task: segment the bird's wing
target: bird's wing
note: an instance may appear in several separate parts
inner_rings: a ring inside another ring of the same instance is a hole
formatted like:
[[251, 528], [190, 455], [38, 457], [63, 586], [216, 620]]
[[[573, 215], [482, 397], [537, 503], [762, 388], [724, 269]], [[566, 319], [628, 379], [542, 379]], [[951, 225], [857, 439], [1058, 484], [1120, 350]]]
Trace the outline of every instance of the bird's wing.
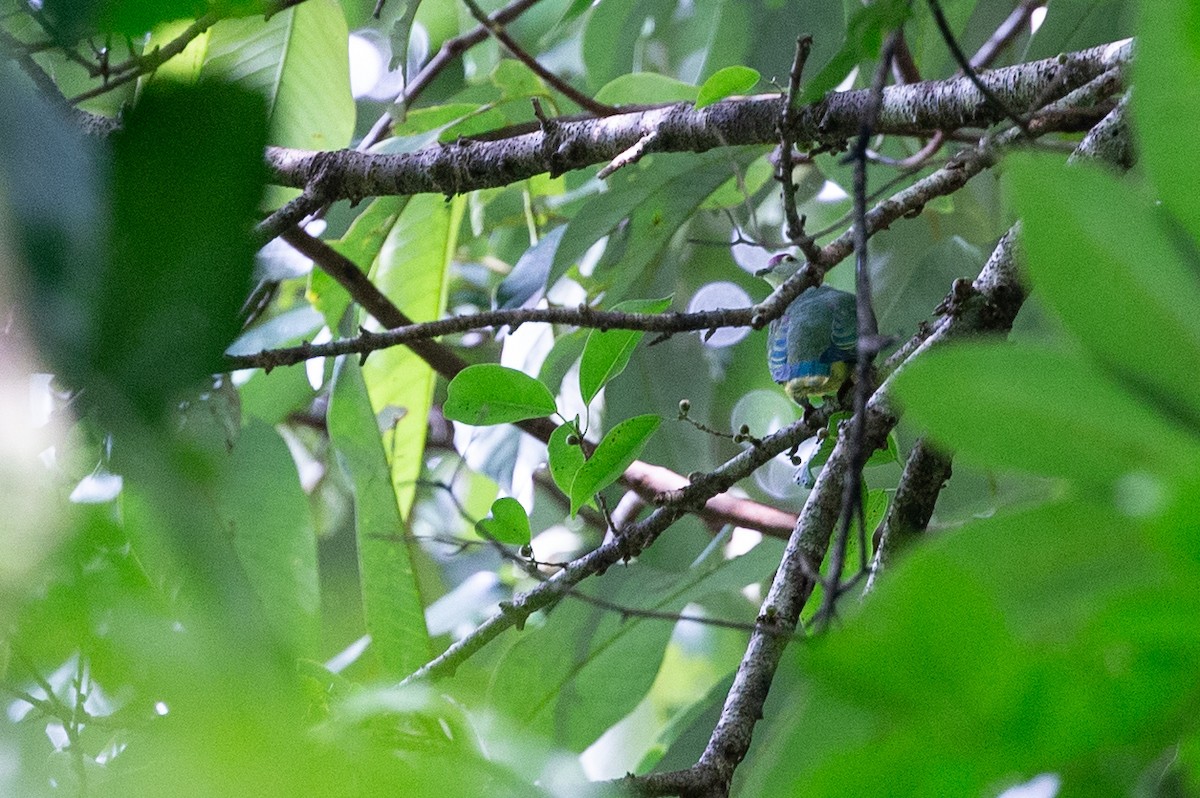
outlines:
[[856, 359], [857, 345], [857, 305], [855, 295], [830, 289], [833, 295], [827, 298], [830, 315], [830, 347], [825, 357], [831, 362], [848, 361]]

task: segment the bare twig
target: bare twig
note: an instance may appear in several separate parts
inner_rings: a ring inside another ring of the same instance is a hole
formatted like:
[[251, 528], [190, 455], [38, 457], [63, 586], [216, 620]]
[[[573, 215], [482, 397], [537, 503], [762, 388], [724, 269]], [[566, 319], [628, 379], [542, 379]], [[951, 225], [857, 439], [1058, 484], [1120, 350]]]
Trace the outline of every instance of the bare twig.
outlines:
[[190, 43], [222, 18], [219, 13], [211, 12], [198, 18], [174, 39], [163, 46], [155, 48], [151, 53], [142, 55], [130, 60], [124, 68], [117, 66], [111, 71], [108, 79], [99, 86], [71, 98], [69, 102], [74, 105], [104, 94], [142, 76], [153, 72], [166, 61], [183, 52]]
[[796, 143], [795, 131], [796, 105], [803, 69], [812, 48], [812, 36], [806, 35], [797, 38], [796, 47], [787, 89], [783, 99], [783, 105], [778, 132], [780, 143], [777, 177], [781, 185], [787, 238], [800, 249], [806, 260], [812, 261], [818, 255], [819, 251], [812, 237], [807, 235], [805, 229], [805, 220], [798, 212], [796, 200], [796, 188], [793, 172], [795, 164], [793, 153]]
[[511, 37], [500, 23], [493, 21], [478, 5], [474, 0], [462, 0], [474, 18], [516, 58], [552, 87], [584, 109], [597, 116], [608, 116], [618, 113], [617, 109], [597, 101], [578, 90], [543, 66]]
[[1026, 29], [1030, 18], [1034, 10], [1046, 5], [1047, 0], [1023, 0], [996, 29], [989, 38], [970, 59], [971, 66], [976, 69], [984, 68], [990, 65], [999, 54]]
[[854, 396], [854, 415], [850, 432], [850, 460], [842, 498], [841, 520], [829, 560], [828, 577], [823, 594], [823, 605], [818, 615], [826, 621], [832, 619], [842, 587], [841, 581], [851, 524], [857, 520], [861, 536], [865, 536], [865, 512], [862, 488], [862, 471], [870, 454], [867, 445], [865, 425], [867, 400], [872, 392], [871, 364], [879, 348], [877, 319], [874, 312], [868, 261], [867, 196], [867, 149], [893, 55], [900, 33], [896, 31], [890, 34], [884, 44], [872, 83], [872, 102], [864, 119], [855, 145], [849, 154], [854, 161], [854, 221], [857, 336]]
[[[488, 29], [481, 25], [467, 33], [444, 41], [436, 54], [416, 75], [409, 77], [402, 92], [396, 98], [395, 105], [406, 111], [437, 76], [462, 53], [488, 38]], [[488, 17], [495, 25], [508, 25], [540, 0], [515, 0]], [[361, 152], [369, 149], [384, 138], [393, 121], [392, 113], [388, 111], [378, 119], [357, 147]]]
[[997, 108], [1019, 128], [1028, 135], [1027, 122], [1008, 107], [1009, 106], [981, 81], [975, 69], [962, 51], [955, 38], [938, 0], [927, 0], [938, 28], [948, 48], [963, 73], [978, 89], [985, 98]]

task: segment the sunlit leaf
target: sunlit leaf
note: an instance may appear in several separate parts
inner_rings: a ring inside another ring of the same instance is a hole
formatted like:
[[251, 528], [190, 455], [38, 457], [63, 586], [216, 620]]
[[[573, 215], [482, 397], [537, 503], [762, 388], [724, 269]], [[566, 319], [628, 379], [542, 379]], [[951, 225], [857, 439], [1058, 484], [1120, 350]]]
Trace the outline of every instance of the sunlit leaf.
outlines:
[[745, 94], [758, 83], [760, 76], [758, 71], [748, 67], [740, 66], [730, 66], [717, 71], [700, 87], [694, 106], [699, 109], [734, 95]]
[[417, 584], [408, 542], [404, 536], [405, 527], [394, 490], [378, 427], [358, 365], [353, 359], [346, 359], [341, 364], [335, 381], [328, 421], [331, 440], [353, 487], [355, 506], [354, 515], [365, 625], [372, 637], [373, 647], [386, 674], [393, 678], [403, 677], [425, 662], [431, 653], [424, 615], [424, 607]]
[[528, 545], [531, 539], [531, 530], [528, 516], [519, 501], [510, 497], [503, 497], [496, 500], [492, 505], [489, 517], [479, 521], [477, 525], [480, 533], [506, 544], [517, 545]]
[[570, 493], [572, 514], [595, 494], [616, 480], [637, 457], [643, 447], [662, 421], [660, 416], [648, 414], [625, 420], [614, 427], [606, 434], [589, 459], [578, 470], [572, 483]]
[[464, 369], [450, 383], [443, 413], [450, 419], [479, 426], [501, 424], [547, 416], [556, 412], [554, 397], [544, 384], [520, 371], [493, 364], [477, 364]]

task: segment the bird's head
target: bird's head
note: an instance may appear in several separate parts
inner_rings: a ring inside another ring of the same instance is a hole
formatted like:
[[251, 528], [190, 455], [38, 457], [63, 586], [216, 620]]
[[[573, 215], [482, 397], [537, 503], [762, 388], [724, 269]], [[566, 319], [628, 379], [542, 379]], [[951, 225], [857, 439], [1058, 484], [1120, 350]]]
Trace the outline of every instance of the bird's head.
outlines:
[[803, 263], [787, 252], [777, 254], [771, 257], [766, 267], [756, 272], [755, 276], [765, 279], [773, 288], [777, 288], [788, 278], [799, 270]]

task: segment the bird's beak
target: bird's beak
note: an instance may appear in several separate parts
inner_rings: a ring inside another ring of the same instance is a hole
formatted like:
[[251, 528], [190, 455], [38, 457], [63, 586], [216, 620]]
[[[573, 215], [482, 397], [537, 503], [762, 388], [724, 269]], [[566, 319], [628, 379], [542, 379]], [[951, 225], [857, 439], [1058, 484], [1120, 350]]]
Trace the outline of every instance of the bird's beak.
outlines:
[[755, 277], [762, 278], [769, 274], [773, 272], [774, 267], [768, 266], [756, 271], [754, 274]]

